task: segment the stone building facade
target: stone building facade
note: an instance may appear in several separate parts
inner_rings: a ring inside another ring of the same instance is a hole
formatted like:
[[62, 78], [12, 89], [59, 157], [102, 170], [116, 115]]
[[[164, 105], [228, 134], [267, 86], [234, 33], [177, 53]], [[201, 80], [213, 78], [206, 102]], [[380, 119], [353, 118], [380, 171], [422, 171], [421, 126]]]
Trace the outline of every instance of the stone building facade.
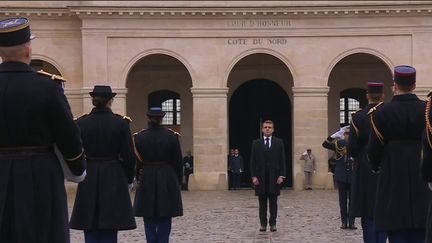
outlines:
[[[133, 118], [132, 128], [134, 132], [146, 127], [145, 113], [150, 105], [162, 105], [171, 114], [166, 125], [180, 132], [183, 151], [191, 150], [195, 158], [195, 170], [190, 179], [190, 188], [198, 190], [223, 190], [227, 188], [227, 155], [230, 147], [239, 147], [247, 161], [252, 140], [260, 136], [260, 122], [268, 118], [275, 121], [276, 135], [284, 139], [287, 157], [288, 179], [285, 186], [302, 189], [302, 165], [297, 157], [307, 148], [312, 148], [319, 164], [313, 183], [316, 188], [327, 188], [329, 178], [327, 162], [328, 152], [321, 147], [322, 141], [330, 134], [349, 121], [349, 113], [364, 104], [364, 92], [367, 80], [384, 80], [387, 100], [391, 98], [392, 68], [403, 63], [417, 68], [417, 94], [423, 98], [432, 86], [428, 77], [432, 71], [432, 1], [52, 1], [1, 1], [0, 6], [0, 18], [22, 16], [30, 19], [32, 31], [37, 37], [33, 41], [34, 67], [56, 72], [67, 78], [66, 93], [75, 116], [88, 112], [93, 108], [88, 93], [95, 84], [109, 84], [118, 94], [115, 98], [113, 110]], [[248, 186], [248, 169], [242, 181]]]

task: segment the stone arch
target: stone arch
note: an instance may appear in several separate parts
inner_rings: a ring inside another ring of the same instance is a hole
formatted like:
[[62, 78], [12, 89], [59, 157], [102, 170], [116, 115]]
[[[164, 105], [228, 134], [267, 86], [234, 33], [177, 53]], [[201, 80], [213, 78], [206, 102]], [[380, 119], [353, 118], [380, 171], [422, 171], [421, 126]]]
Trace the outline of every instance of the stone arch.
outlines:
[[32, 56], [32, 60], [40, 60], [48, 63], [55, 67], [60, 73], [63, 76], [65, 73], [63, 69], [60, 64], [53, 59], [45, 55], [39, 54], [33, 54]]
[[253, 48], [255, 49], [250, 49], [243, 52], [236, 56], [228, 66], [225, 72], [224, 80], [224, 84], [226, 88], [228, 85], [228, 80], [229, 76], [234, 68], [238, 62], [248, 56], [255, 54], [267, 54], [272, 56], [280, 60], [287, 67], [291, 74], [293, 79], [293, 85], [295, 86], [296, 75], [294, 65], [282, 54], [271, 49], [263, 48]]
[[124, 85], [126, 88], [126, 83], [130, 72], [133, 68], [136, 63], [146, 57], [152, 55], [159, 55], [157, 54], [165, 55], [169, 56], [177, 60], [182, 63], [182, 64], [187, 70], [188, 71], [192, 81], [192, 86], [194, 86], [194, 81], [197, 79], [193, 78], [196, 76], [193, 71], [191, 64], [187, 61], [188, 60], [179, 54], [173, 51], [164, 49], [152, 49], [142, 52], [141, 52], [134, 56], [125, 66], [122, 71], [122, 80], [124, 81]]
[[391, 71], [394, 66], [394, 65], [390, 58], [378, 51], [370, 48], [353, 48], [341, 53], [334, 58], [332, 59], [325, 72], [324, 76], [324, 80], [329, 80], [329, 77], [331, 73], [339, 62], [350, 55], [362, 53], [372, 55], [378, 58], [383, 62], [386, 64], [387, 68]]

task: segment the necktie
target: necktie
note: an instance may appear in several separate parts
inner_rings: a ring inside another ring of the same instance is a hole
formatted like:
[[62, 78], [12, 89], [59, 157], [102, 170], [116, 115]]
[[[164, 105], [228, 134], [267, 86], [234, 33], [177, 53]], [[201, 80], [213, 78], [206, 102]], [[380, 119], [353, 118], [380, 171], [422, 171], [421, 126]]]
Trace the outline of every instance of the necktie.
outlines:
[[265, 146], [266, 148], [270, 148], [269, 143], [269, 139], [267, 136], [265, 139]]

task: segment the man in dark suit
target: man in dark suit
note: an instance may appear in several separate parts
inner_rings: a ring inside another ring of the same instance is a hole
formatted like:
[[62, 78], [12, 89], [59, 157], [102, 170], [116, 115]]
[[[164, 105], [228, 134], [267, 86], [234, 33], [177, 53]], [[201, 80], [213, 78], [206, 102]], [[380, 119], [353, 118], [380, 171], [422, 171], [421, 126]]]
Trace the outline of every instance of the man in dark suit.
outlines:
[[191, 151], [187, 151], [187, 155], [183, 158], [183, 167], [185, 179], [184, 186], [184, 190], [186, 190], [187, 192], [188, 188], [189, 178], [190, 174], [193, 174], [194, 158], [191, 153]]
[[66, 162], [66, 166], [75, 177], [80, 177], [85, 174], [86, 162], [78, 128], [74, 122], [68, 102], [60, 86], [55, 81], [62, 78], [52, 74], [35, 72], [30, 66], [31, 58], [31, 38], [29, 22], [26, 18], [15, 18], [0, 21], [0, 56], [2, 60], [0, 67], [0, 242], [26, 243], [33, 242], [46, 242], [69, 243], [69, 232], [67, 202], [63, 173], [58, 159], [54, 153], [54, 143]]
[[425, 125], [425, 102], [420, 100], [413, 92], [415, 88], [416, 72], [414, 68], [409, 66], [397, 66], [394, 70], [394, 89], [395, 95], [389, 103], [385, 104], [371, 114], [372, 131], [369, 138], [367, 152], [373, 170], [379, 173], [374, 218], [375, 227], [379, 231], [388, 232], [389, 242], [424, 242], [427, 208], [429, 199], [427, 184], [420, 178], [421, 140]]
[[90, 113], [83, 115], [76, 120], [81, 131], [81, 135], [87, 158], [88, 166], [86, 179], [78, 185], [75, 201], [70, 223], [71, 229], [84, 230], [85, 243], [112, 243], [117, 242], [117, 231], [135, 229], [136, 225], [128, 188], [133, 183], [135, 166], [135, 158], [129, 124], [131, 118], [113, 113], [111, 109], [113, 98], [116, 94], [112, 92], [111, 87], [103, 85], [96, 85], [90, 93], [94, 107]]
[[181, 149], [178, 137], [179, 134], [162, 126], [161, 123], [165, 113], [160, 107], [151, 107], [147, 113], [149, 128], [134, 134], [135, 152], [138, 160], [137, 167], [137, 177], [140, 185], [136, 192], [134, 206], [135, 216], [144, 218], [144, 223], [146, 238], [148, 243], [168, 243], [171, 230], [172, 217], [183, 216], [183, 210], [180, 189], [180, 184], [182, 180], [182, 156]]
[[239, 149], [235, 148], [237, 149], [234, 149], [234, 156], [231, 156], [229, 162], [229, 167], [232, 174], [233, 180], [233, 190], [239, 189], [240, 185], [241, 174], [243, 173], [244, 169], [244, 163], [243, 158], [239, 153]]
[[335, 170], [335, 179], [338, 187], [339, 203], [342, 224], [340, 229], [357, 229], [355, 226], [355, 217], [350, 216], [351, 202], [351, 190], [352, 168], [352, 159], [348, 155], [346, 147], [349, 137], [349, 129], [342, 128], [344, 138], [342, 139], [334, 135], [330, 136], [323, 142], [322, 146], [327, 149], [335, 151], [335, 159], [336, 163]]
[[381, 106], [384, 98], [383, 90], [384, 84], [381, 82], [368, 82], [367, 87], [367, 96], [368, 104], [365, 108], [360, 110], [353, 114], [350, 130], [348, 145], [348, 155], [354, 158], [353, 176], [352, 183], [352, 199], [351, 216], [357, 217], [361, 217], [361, 223], [363, 231], [363, 239], [365, 243], [385, 243], [387, 237], [385, 232], [377, 232], [374, 227], [373, 216], [374, 209], [378, 175], [372, 172], [369, 161], [366, 155], [367, 144], [370, 132], [370, 119], [369, 114]]
[[259, 199], [259, 203], [260, 231], [266, 231], [267, 223], [267, 201], [269, 202], [270, 214], [269, 223], [271, 232], [276, 231], [277, 205], [277, 198], [280, 194], [280, 189], [286, 175], [286, 166], [284, 145], [282, 140], [274, 136], [273, 137], [274, 127], [274, 123], [267, 119], [262, 125], [263, 138], [254, 140], [252, 144], [250, 164], [250, 169], [252, 178], [252, 182], [255, 187], [255, 193]]

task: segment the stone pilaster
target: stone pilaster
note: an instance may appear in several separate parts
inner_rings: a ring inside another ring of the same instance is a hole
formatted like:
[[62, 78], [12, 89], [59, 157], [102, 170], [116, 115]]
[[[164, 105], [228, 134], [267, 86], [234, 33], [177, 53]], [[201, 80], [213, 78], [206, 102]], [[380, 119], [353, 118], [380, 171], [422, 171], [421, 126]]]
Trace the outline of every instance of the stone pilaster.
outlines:
[[189, 187], [192, 190], [227, 190], [227, 167], [228, 139], [227, 95], [228, 88], [191, 88], [193, 100], [193, 128], [194, 174], [190, 176]]
[[328, 114], [327, 110], [328, 104], [327, 98], [328, 98], [329, 87], [323, 86], [315, 86], [311, 87], [293, 87], [293, 132], [294, 136], [293, 141], [293, 182], [295, 191], [303, 189], [304, 174], [303, 169], [303, 163], [299, 159], [300, 155], [308, 148], [312, 148], [312, 152], [316, 157], [317, 164], [316, 173], [313, 177], [313, 186], [316, 188], [326, 188], [328, 177], [328, 168], [327, 164], [328, 152], [322, 147], [322, 143], [328, 135], [328, 123], [327, 125]]

